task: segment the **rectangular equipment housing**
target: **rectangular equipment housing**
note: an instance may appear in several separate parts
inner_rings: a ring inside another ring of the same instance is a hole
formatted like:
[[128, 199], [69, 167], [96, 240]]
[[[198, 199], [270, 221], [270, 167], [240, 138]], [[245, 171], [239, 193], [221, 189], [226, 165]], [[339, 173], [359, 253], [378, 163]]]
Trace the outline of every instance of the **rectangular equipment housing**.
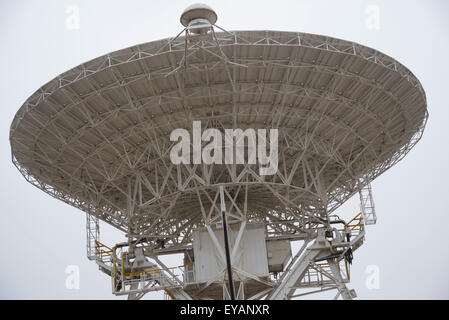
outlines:
[[292, 256], [290, 242], [289, 240], [270, 240], [266, 241], [268, 261], [268, 268], [270, 272], [282, 272], [285, 268], [287, 263]]
[[[257, 276], [264, 277], [269, 276], [265, 230], [264, 225], [254, 224], [247, 226], [242, 236], [235, 259], [232, 261], [232, 265], [249, 273]], [[193, 232], [193, 244], [195, 279], [196, 283], [208, 282], [217, 278], [218, 274], [226, 268], [225, 262], [221, 262], [219, 258], [219, 253], [207, 229], [203, 228]], [[229, 224], [228, 228], [230, 251], [231, 254], [238, 234], [238, 228]], [[214, 227], [213, 232], [224, 252], [224, 246], [223, 229]], [[190, 276], [188, 280], [194, 280]]]

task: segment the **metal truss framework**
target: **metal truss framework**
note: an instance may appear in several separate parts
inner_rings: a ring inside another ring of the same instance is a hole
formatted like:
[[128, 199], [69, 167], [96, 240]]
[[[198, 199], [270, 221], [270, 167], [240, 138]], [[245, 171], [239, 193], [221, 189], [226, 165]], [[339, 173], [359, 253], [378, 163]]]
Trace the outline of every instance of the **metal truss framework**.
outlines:
[[[310, 294], [332, 290], [336, 290], [345, 299], [351, 299], [356, 296], [354, 290], [349, 290], [346, 286], [350, 279], [350, 264], [352, 260], [352, 253], [363, 244], [365, 233], [365, 222], [361, 213], [347, 223], [336, 216], [330, 216], [329, 226], [339, 224], [340, 228], [323, 226], [306, 230], [293, 219], [275, 222], [267, 219], [266, 226], [267, 239], [279, 238], [302, 242], [302, 246], [283, 272], [265, 277], [253, 275], [235, 266], [242, 257], [240, 243], [247, 228], [247, 220], [236, 216], [235, 211], [245, 211], [246, 201], [237, 207], [228, 190], [225, 190], [213, 200], [212, 209], [214, 216], [221, 210], [220, 203], [225, 203], [227, 216], [235, 218], [233, 222], [238, 226], [238, 232], [231, 251], [232, 270], [236, 289], [236, 299], [291, 299]], [[147, 292], [164, 291], [170, 299], [229, 299], [230, 295], [226, 280], [224, 248], [220, 245], [212, 229], [212, 225], [219, 223], [217, 219], [211, 219], [206, 227], [216, 248], [216, 259], [223, 268], [215, 278], [206, 283], [197, 283], [193, 277], [186, 274], [193, 271], [194, 261], [188, 261], [182, 266], [169, 268], [158, 258], [167, 254], [187, 252], [193, 248], [189, 245], [182, 247], [153, 247], [146, 241], [134, 241], [130, 243], [122, 243], [110, 248], [100, 243], [97, 225], [91, 222], [94, 218], [87, 215], [88, 243], [95, 243], [95, 256], [91, 258], [88, 246], [88, 257], [96, 261], [102, 271], [111, 276], [113, 295], [128, 295], [128, 299], [141, 299]], [[273, 234], [282, 234], [281, 238]], [[93, 235], [98, 237], [93, 239]]]
[[[333, 235], [340, 243], [329, 246], [324, 243], [322, 230], [331, 230], [332, 214], [339, 206], [404, 157], [420, 139], [428, 116], [424, 92], [419, 82], [408, 69], [389, 57], [369, 48], [346, 41], [302, 33], [263, 31], [247, 31], [229, 32], [214, 24], [204, 24], [187, 27], [175, 38], [147, 43], [112, 53], [85, 63], [49, 82], [29, 98], [15, 116], [10, 132], [13, 162], [28, 181], [52, 196], [88, 213], [88, 256], [102, 263], [101, 268], [113, 276], [112, 267], [125, 267], [127, 262], [121, 257], [114, 257], [107, 264], [92, 251], [98, 246], [98, 218], [125, 232], [132, 247], [131, 258], [142, 262], [147, 271], [146, 257], [157, 257], [158, 252], [181, 252], [191, 245], [193, 231], [199, 227], [210, 226], [220, 221], [219, 188], [223, 187], [229, 223], [242, 225], [261, 222], [266, 225], [267, 237], [303, 241], [319, 249], [304, 248], [304, 256], [290, 267], [310, 273], [310, 268], [328, 277], [329, 285], [346, 298], [352, 295], [342, 286], [344, 277], [338, 271], [347, 249], [360, 244], [348, 242], [341, 230]], [[173, 143], [169, 139], [170, 132], [177, 128], [190, 129], [193, 120], [201, 120], [203, 129], [250, 128], [279, 128], [279, 171], [273, 176], [259, 176], [257, 165], [241, 164], [217, 165], [173, 165], [168, 157]], [[156, 284], [174, 296], [186, 298], [196, 292], [185, 293], [179, 281], [156, 261], [161, 278], [145, 274], [149, 286]], [[258, 298], [273, 295], [274, 280], [255, 279], [241, 270], [232, 271], [268, 287], [249, 297], [242, 280], [236, 296]], [[313, 263], [313, 259], [325, 252], [339, 251], [339, 258], [327, 259], [326, 266]], [[303, 286], [302, 280], [290, 278], [293, 286], [273, 296], [287, 298], [295, 297], [290, 288]], [[131, 284], [134, 299], [153, 289], [146, 287], [138, 292]], [[326, 290], [328, 283], [323, 280], [308, 280]], [[205, 33], [194, 32], [197, 28], [208, 29]], [[121, 278], [123, 291], [128, 279]], [[143, 249], [135, 254], [136, 246]]]

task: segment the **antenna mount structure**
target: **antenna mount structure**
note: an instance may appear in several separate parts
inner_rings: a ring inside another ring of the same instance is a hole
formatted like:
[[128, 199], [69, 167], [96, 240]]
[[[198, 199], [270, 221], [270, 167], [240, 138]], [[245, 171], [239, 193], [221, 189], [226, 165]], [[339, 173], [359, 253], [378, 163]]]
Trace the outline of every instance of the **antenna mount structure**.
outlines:
[[[26, 180], [48, 194], [87, 213], [87, 254], [111, 280], [112, 293], [138, 300], [151, 291], [163, 291], [171, 299], [292, 299], [333, 289], [343, 299], [353, 299], [356, 293], [347, 287], [354, 255], [365, 239], [365, 226], [377, 222], [370, 182], [402, 159], [420, 140], [428, 117], [425, 93], [418, 79], [402, 64], [376, 50], [348, 41], [306, 33], [269, 31], [228, 31], [216, 25], [217, 15], [209, 6], [198, 4], [186, 8], [180, 19], [184, 29], [174, 38], [149, 42], [107, 54], [82, 64], [60, 75], [37, 90], [17, 112], [10, 129], [12, 161]], [[220, 133], [226, 130], [278, 130], [277, 171], [272, 175], [261, 175], [258, 163], [172, 163], [170, 155], [174, 142], [169, 139], [172, 131], [180, 128], [192, 135], [194, 121], [201, 121], [201, 130], [214, 129]], [[344, 202], [360, 191], [361, 212], [348, 222], [341, 219], [334, 213]], [[123, 232], [125, 241], [109, 246], [100, 242], [100, 222], [108, 224]], [[183, 254], [184, 263], [173, 267], [166, 266], [159, 257], [171, 254]]]

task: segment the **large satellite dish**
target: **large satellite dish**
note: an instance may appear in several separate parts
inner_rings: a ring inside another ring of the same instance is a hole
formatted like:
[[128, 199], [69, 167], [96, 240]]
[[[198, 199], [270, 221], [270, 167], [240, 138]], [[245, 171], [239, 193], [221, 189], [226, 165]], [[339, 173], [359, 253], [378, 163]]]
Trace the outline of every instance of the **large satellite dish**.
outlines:
[[[113, 294], [139, 298], [149, 291], [164, 290], [171, 298], [213, 298], [217, 299], [248, 298], [287, 299], [296, 297], [295, 290], [315, 287], [336, 289], [343, 298], [354, 298], [354, 292], [346, 288], [352, 252], [363, 243], [365, 225], [376, 222], [369, 183], [404, 157], [421, 137], [428, 116], [424, 90], [416, 77], [397, 61], [373, 49], [351, 42], [323, 36], [293, 32], [263, 31], [227, 31], [216, 25], [217, 15], [209, 6], [197, 4], [186, 8], [180, 19], [185, 28], [174, 38], [150, 42], [107, 54], [67, 71], [40, 88], [20, 108], [11, 124], [10, 135], [13, 163], [29, 182], [51, 195], [87, 213], [88, 253], [113, 280]], [[201, 130], [214, 129], [224, 133], [226, 129], [278, 129], [278, 166], [274, 175], [260, 175], [259, 164], [174, 164], [169, 157], [175, 143], [169, 139], [172, 131], [180, 128], [192, 133], [194, 121], [201, 122]], [[128, 239], [123, 243], [110, 248], [99, 242], [98, 218], [124, 232]], [[358, 191], [362, 196], [361, 214], [346, 223], [334, 215], [335, 210]], [[169, 253], [185, 253], [185, 264], [177, 269], [169, 269], [157, 257]], [[291, 257], [290, 241], [302, 241], [304, 245], [295, 257]]]

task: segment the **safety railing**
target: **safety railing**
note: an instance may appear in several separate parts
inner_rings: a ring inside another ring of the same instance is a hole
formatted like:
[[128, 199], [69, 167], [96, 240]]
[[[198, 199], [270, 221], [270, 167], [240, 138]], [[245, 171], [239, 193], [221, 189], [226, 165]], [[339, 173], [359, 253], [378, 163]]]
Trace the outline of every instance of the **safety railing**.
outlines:
[[[130, 263], [128, 263], [128, 252], [117, 252], [117, 248], [115, 246], [112, 250], [113, 268], [112, 276], [113, 286], [113, 293], [119, 295], [128, 293], [132, 291], [147, 290], [150, 286], [152, 290], [163, 290], [169, 288], [182, 287], [178, 277], [184, 274], [186, 267], [193, 265], [193, 263], [188, 263], [183, 265], [171, 267], [165, 269], [152, 267], [140, 270], [130, 270]], [[177, 274], [177, 270], [181, 271], [181, 275]], [[169, 292], [166, 293], [170, 296]]]
[[104, 263], [112, 263], [113, 261], [112, 257], [113, 249], [107, 246], [96, 240], [95, 241], [95, 254], [98, 259]]
[[[309, 267], [301, 281], [300, 286], [306, 287], [319, 286], [325, 285], [326, 283], [330, 281], [329, 279], [325, 277], [322, 273], [317, 270], [310, 267]], [[328, 263], [324, 263], [319, 265], [323, 267], [323, 268], [327, 266], [328, 268]]]
[[[143, 276], [148, 275], [159, 274], [163, 272], [164, 270], [165, 269], [161, 269], [157, 268], [158, 269], [145, 269], [140, 271], [130, 272], [123, 272], [124, 278], [135, 277]], [[193, 265], [193, 263], [189, 263], [183, 265], [172, 267], [167, 268], [167, 270], [174, 270], [178, 269], [183, 272], [185, 271], [181, 268], [185, 268], [187, 266]], [[178, 282], [177, 279], [176, 282]]]
[[165, 290], [164, 291], [164, 300], [175, 300], [175, 298], [169, 291]]
[[353, 218], [345, 225], [343, 231], [346, 233], [350, 233], [351, 237], [356, 236], [362, 231], [364, 230], [364, 226], [362, 213], [359, 213]]
[[[310, 265], [300, 283], [300, 287], [317, 287], [334, 284], [334, 280], [330, 277], [333, 277], [334, 276], [330, 267], [327, 262], [323, 262], [319, 263], [315, 263]], [[338, 269], [342, 278], [343, 282], [349, 282], [350, 278], [349, 269], [345, 266], [342, 273], [341, 266], [341, 260], [338, 264]], [[331, 276], [327, 276], [327, 274]]]

